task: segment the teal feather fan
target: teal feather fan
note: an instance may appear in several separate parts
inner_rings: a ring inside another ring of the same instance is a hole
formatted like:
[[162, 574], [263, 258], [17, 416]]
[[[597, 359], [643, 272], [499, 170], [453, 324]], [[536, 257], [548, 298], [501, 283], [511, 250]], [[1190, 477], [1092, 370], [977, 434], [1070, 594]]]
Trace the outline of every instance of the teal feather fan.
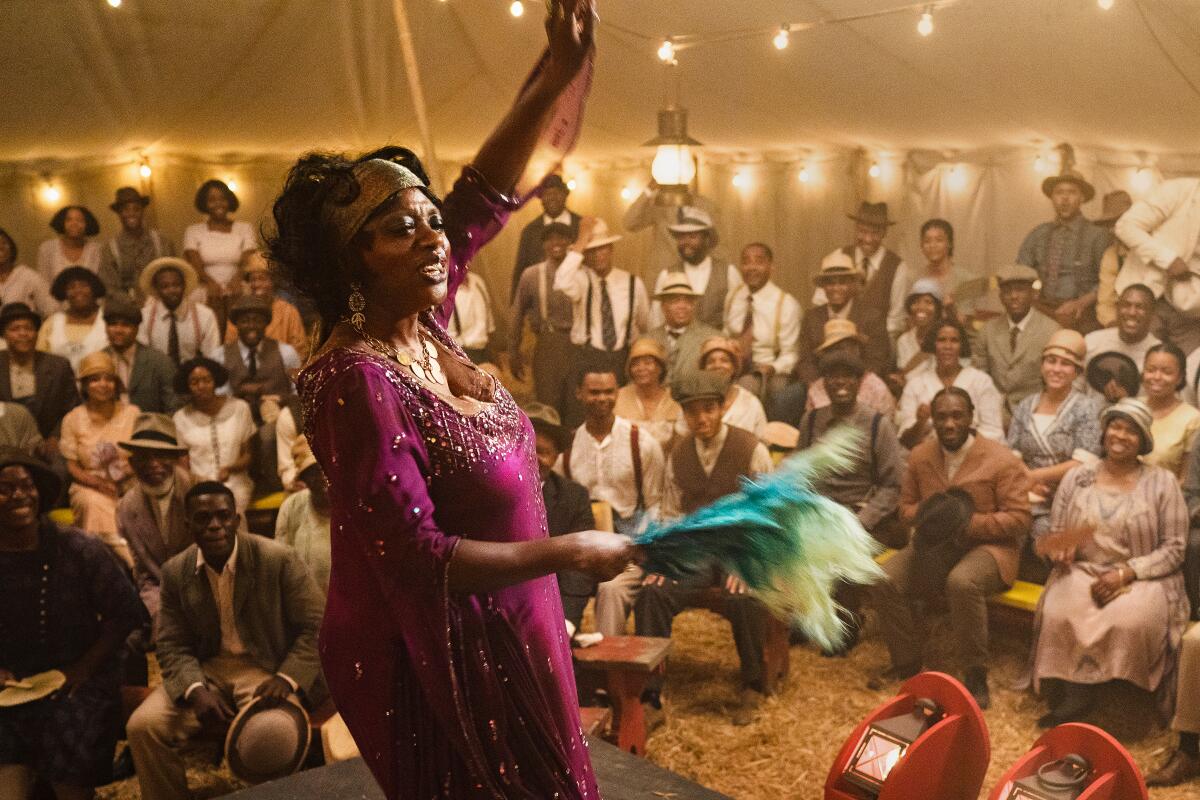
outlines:
[[844, 427], [831, 431], [815, 445], [784, 460], [773, 473], [742, 480], [741, 490], [681, 519], [663, 524], [651, 524], [635, 541], [645, 552], [644, 570], [677, 579], [717, 567], [740, 578], [774, 615], [798, 625], [817, 644], [829, 650], [841, 642], [845, 630], [831, 595], [838, 580], [869, 585], [883, 576], [873, 557], [881, 548], [848, 509], [814, 491], [813, 483], [818, 477], [849, 467], [864, 438], [855, 430]]

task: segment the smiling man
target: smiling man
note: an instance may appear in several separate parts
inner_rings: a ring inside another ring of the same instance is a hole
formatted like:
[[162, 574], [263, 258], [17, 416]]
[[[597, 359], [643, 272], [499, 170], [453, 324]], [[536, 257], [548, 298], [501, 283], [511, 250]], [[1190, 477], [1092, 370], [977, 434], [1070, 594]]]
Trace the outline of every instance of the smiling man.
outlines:
[[1161, 341], [1150, 332], [1154, 322], [1155, 299], [1151, 289], [1141, 284], [1134, 284], [1125, 288], [1119, 295], [1117, 306], [1117, 326], [1094, 331], [1085, 337], [1087, 363], [1098, 355], [1108, 352], [1119, 352], [1132, 359], [1140, 371], [1144, 364], [1146, 353]]
[[974, 365], [991, 376], [996, 387], [1005, 398], [1007, 411], [1011, 413], [1023, 398], [1041, 389], [1041, 352], [1050, 337], [1060, 327], [1055, 321], [1033, 307], [1038, 292], [1034, 287], [1039, 278], [1035, 269], [1022, 265], [1009, 265], [998, 271], [997, 277], [999, 296], [1006, 313], [987, 322], [977, 338], [978, 346], [973, 353]]

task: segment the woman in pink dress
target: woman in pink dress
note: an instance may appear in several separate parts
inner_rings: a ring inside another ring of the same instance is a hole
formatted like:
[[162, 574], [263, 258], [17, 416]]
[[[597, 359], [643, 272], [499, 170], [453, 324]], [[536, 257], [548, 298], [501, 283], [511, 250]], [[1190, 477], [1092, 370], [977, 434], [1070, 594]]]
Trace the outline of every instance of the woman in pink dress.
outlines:
[[593, 21], [590, 3], [556, 2], [551, 23], [549, 56], [443, 202], [430, 192], [420, 161], [404, 148], [389, 148], [355, 159], [312, 153], [295, 165], [273, 211], [279, 229], [268, 245], [283, 274], [314, 301], [329, 335], [298, 379], [307, 434], [330, 486], [332, 567], [320, 649], [323, 667], [335, 701], [369, 766], [389, 798], [598, 798], [579, 722], [570, 654], [554, 572], [573, 568], [606, 580], [621, 572], [634, 553], [628, 539], [595, 531], [547, 538], [531, 425], [501, 385], [467, 360], [442, 327], [471, 258], [501, 227], [518, 202], [510, 197], [558, 101], [589, 65]]

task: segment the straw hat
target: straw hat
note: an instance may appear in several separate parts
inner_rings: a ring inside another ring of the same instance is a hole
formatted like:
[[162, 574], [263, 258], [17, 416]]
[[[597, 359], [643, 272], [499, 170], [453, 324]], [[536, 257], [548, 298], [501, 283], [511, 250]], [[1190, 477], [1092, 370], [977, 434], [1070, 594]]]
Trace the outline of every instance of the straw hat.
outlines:
[[698, 298], [703, 295], [695, 291], [685, 273], [681, 272], [673, 272], [666, 275], [661, 289], [653, 295], [653, 300], [660, 301], [672, 296], [684, 296]]
[[800, 432], [796, 427], [780, 421], [768, 422], [764, 430], [763, 440], [768, 447], [790, 451], [797, 449], [799, 442]]
[[250, 784], [255, 784], [284, 777], [297, 771], [304, 763], [311, 741], [310, 721], [307, 712], [296, 703], [288, 701], [269, 707], [257, 696], [241, 710], [230, 725], [225, 742], [225, 758], [234, 776]]
[[819, 272], [815, 277], [815, 283], [820, 286], [830, 279], [846, 277], [857, 277], [861, 280], [865, 280], [865, 277], [860, 269], [856, 267], [851, 257], [842, 251], [838, 250], [829, 254], [822, 260]]
[[1083, 370], [1085, 366], [1086, 344], [1083, 336], [1079, 332], [1069, 329], [1060, 329], [1051, 336], [1044, 347], [1042, 353], [1043, 358], [1049, 355], [1055, 355], [1067, 359], [1076, 366], [1078, 370]]
[[632, 342], [625, 366], [626, 374], [630, 376], [630, 369], [634, 360], [638, 358], [647, 356], [655, 358], [661, 367], [664, 378], [668, 369], [667, 354], [665, 348], [658, 340], [647, 337], [642, 337]]
[[678, 234], [707, 231], [713, 230], [715, 226], [711, 215], [701, 208], [693, 206], [682, 206], [678, 209], [676, 221], [668, 226], [668, 230], [674, 234]]
[[558, 411], [549, 405], [538, 402], [531, 402], [522, 407], [537, 433], [544, 433], [553, 440], [560, 451], [565, 451], [572, 440], [572, 433], [563, 426]]
[[154, 280], [158, 273], [165, 269], [174, 269], [180, 272], [184, 281], [184, 298], [188, 297], [196, 290], [198, 283], [198, 277], [190, 263], [180, 257], [165, 256], [152, 260], [144, 269], [139, 279], [139, 287], [146, 296], [155, 296], [153, 285]]
[[183, 455], [189, 452], [187, 448], [178, 444], [176, 430], [173, 419], [165, 414], [144, 413], [137, 416], [130, 439], [118, 442], [118, 446], [129, 451], [151, 451], [168, 454]]
[[606, 222], [602, 218], [597, 218], [590, 238], [584, 249], [589, 250], [612, 244], [623, 237], [619, 234], [615, 234], [611, 232]]
[[1121, 418], [1133, 424], [1139, 432], [1141, 443], [1139, 450], [1139, 455], [1148, 455], [1154, 448], [1154, 441], [1151, 430], [1153, 421], [1152, 413], [1149, 408], [1142, 400], [1132, 397], [1126, 397], [1105, 409], [1101, 414], [1101, 424], [1102, 430], [1106, 429], [1110, 421], [1115, 418]]
[[734, 362], [734, 375], [739, 374], [741, 370], [742, 358], [741, 348], [736, 340], [720, 336], [715, 336], [707, 339], [702, 343], [698, 364], [698, 368], [702, 370], [707, 355], [715, 351], [721, 351], [727, 353]]
[[1072, 168], [1067, 168], [1057, 175], [1048, 177], [1043, 181], [1042, 190], [1045, 196], [1050, 197], [1054, 189], [1061, 183], [1067, 182], [1072, 183], [1079, 187], [1083, 195], [1083, 202], [1089, 202], [1095, 197], [1095, 189], [1078, 171]]
[[42, 699], [52, 694], [63, 686], [66, 681], [66, 676], [60, 670], [50, 670], [40, 673], [24, 677], [7, 686], [0, 685], [0, 708], [4, 708], [16, 706]]
[[856, 325], [852, 320], [844, 319], [831, 319], [826, 322], [823, 329], [824, 341], [816, 348], [818, 352], [829, 348], [842, 341], [853, 339], [865, 344], [868, 338], [859, 332]]
[[81, 360], [76, 379], [82, 384], [87, 378], [99, 375], [110, 375], [116, 377], [117, 373], [115, 362], [107, 352], [97, 351], [86, 356]]

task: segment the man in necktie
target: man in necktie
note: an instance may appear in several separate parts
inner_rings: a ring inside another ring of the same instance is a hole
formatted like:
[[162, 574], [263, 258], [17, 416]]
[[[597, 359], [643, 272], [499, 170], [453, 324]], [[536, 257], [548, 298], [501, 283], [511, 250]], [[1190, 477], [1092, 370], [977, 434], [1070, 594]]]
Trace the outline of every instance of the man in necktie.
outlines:
[[653, 299], [660, 304], [665, 323], [650, 331], [649, 336], [659, 342], [668, 353], [667, 375], [665, 380], [669, 383], [685, 374], [698, 371], [698, 363], [702, 345], [709, 338], [722, 335], [719, 330], [708, 325], [696, 318], [696, 305], [700, 295], [691, 286], [685, 273], [675, 272], [667, 275], [661, 289]]
[[773, 251], [766, 243], [756, 242], [745, 245], [739, 260], [739, 270], [743, 284], [731, 293], [725, 315], [726, 335], [738, 337], [742, 352], [746, 354], [746, 373], [738, 382], [762, 401], [770, 419], [779, 419], [773, 408], [774, 400], [790, 383], [791, 373], [797, 362], [801, 320], [801, 310], [798, 301], [772, 281], [773, 265]]
[[1017, 264], [1003, 267], [997, 273], [999, 297], [1006, 314], [987, 322], [977, 336], [972, 356], [974, 366], [990, 375], [997, 388], [1005, 398], [1006, 411], [1010, 414], [1021, 400], [1041, 389], [1041, 357], [1043, 348], [1050, 337], [1060, 326], [1054, 320], [1035, 308], [1039, 278], [1037, 272], [1030, 267]]
[[[863, 284], [860, 293], [862, 304], [873, 318], [869, 323], [864, 319], [856, 320], [862, 329], [884, 328], [893, 340], [907, 329], [906, 296], [908, 288], [917, 276], [913, 275], [905, 262], [884, 244], [889, 228], [897, 223], [890, 218], [887, 202], [873, 203], [865, 200], [856, 212], [846, 215], [854, 222], [853, 243], [840, 248], [829, 254], [822, 261], [822, 267], [834, 261], [840, 263], [843, 257], [848, 258], [851, 266], [858, 270], [862, 276]], [[829, 300], [819, 285], [813, 293], [812, 307], [825, 305]], [[815, 364], [810, 372], [815, 373]]]
[[195, 271], [187, 261], [174, 257], [162, 257], [151, 262], [142, 273], [139, 286], [149, 299], [142, 309], [142, 320], [137, 337], [138, 342], [166, 354], [176, 365], [193, 357], [206, 354], [217, 348], [222, 338], [214, 312], [205, 305], [195, 303], [190, 299], [197, 287], [198, 279]]

